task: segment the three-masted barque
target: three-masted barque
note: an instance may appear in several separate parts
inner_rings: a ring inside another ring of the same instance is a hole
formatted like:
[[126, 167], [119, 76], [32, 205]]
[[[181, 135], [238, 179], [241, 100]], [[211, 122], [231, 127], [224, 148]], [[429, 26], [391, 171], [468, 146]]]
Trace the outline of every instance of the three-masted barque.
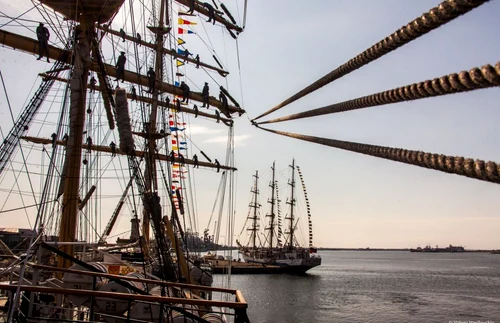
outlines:
[[[310, 209], [304, 182], [300, 170], [293, 159], [291, 167], [291, 178], [288, 183], [290, 187], [290, 197], [286, 202], [290, 207], [289, 212], [284, 220], [288, 222], [287, 226], [282, 225], [281, 214], [279, 204], [277, 180], [275, 178], [275, 165], [273, 162], [272, 171], [272, 178], [270, 184], [271, 191], [270, 206], [270, 213], [266, 215], [265, 239], [261, 240], [259, 234], [259, 221], [258, 210], [261, 206], [258, 200], [259, 189], [258, 188], [258, 182], [259, 176], [257, 171], [255, 175], [254, 185], [251, 191], [253, 196], [250, 205], [250, 211], [247, 220], [250, 220], [250, 224], [247, 229], [250, 233], [249, 243], [245, 246], [238, 242], [241, 255], [246, 262], [256, 263], [268, 265], [276, 265], [282, 267], [282, 272], [295, 273], [302, 274], [314, 267], [321, 265], [321, 257], [317, 254], [317, 250], [313, 245], [313, 236]], [[305, 197], [307, 211], [309, 243], [308, 247], [300, 246], [299, 242], [296, 236], [297, 227], [299, 222], [295, 209], [297, 198], [296, 199], [295, 176], [296, 171], [299, 174]]]

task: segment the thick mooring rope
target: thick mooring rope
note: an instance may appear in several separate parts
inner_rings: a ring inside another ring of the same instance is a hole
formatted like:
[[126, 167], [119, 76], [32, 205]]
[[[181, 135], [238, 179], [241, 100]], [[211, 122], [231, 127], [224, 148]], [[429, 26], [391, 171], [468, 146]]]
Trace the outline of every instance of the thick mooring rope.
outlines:
[[443, 2], [438, 6], [433, 8], [429, 11], [392, 34], [321, 78], [281, 103], [255, 118], [256, 120], [273, 112], [334, 81], [400, 47], [437, 28], [466, 13], [488, 1], [489, 0], [448, 0]]
[[469, 71], [464, 71], [421, 82], [350, 100], [311, 110], [258, 123], [263, 124], [273, 123], [298, 119], [353, 110], [389, 104], [457, 93], [492, 87], [496, 86], [500, 86], [500, 60], [494, 67], [490, 65], [485, 65], [480, 69], [475, 67]]
[[310, 136], [262, 128], [260, 129], [293, 138], [337, 148], [372, 156], [391, 160], [450, 173], [495, 183], [500, 184], [500, 165], [492, 161], [486, 162], [469, 158], [449, 156], [404, 149], [380, 146], [330, 139]]

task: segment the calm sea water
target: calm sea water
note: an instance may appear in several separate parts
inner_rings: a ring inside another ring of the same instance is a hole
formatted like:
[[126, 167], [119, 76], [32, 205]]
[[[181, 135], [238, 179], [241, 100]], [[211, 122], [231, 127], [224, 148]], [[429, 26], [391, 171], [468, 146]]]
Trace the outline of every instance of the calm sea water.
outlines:
[[[473, 320], [477, 323], [490, 321], [500, 323], [500, 255], [481, 253], [424, 253], [367, 251], [324, 251], [320, 253], [323, 259], [322, 266], [310, 270], [306, 276], [279, 275], [233, 275], [231, 287], [242, 290], [249, 305], [249, 315], [251, 322], [428, 322], [442, 322], [459, 321], [466, 323]], [[221, 282], [222, 276], [217, 275], [214, 283]]]

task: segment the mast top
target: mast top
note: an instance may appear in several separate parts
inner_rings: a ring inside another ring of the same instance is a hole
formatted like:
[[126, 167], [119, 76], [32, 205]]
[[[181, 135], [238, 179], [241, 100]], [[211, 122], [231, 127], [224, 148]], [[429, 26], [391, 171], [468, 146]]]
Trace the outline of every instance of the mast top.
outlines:
[[105, 1], [99, 0], [39, 0], [43, 5], [47, 6], [60, 13], [70, 20], [80, 21], [91, 21], [101, 23], [99, 24], [105, 23], [112, 19], [121, 7], [125, 0], [109, 0]]

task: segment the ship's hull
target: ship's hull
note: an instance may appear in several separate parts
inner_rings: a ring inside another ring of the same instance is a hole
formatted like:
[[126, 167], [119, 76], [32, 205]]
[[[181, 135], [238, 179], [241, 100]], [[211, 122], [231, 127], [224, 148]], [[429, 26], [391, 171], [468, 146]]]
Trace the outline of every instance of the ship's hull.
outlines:
[[[314, 255], [301, 253], [302, 257], [297, 257], [297, 253], [289, 253], [291, 252], [283, 253], [274, 253], [274, 257], [271, 258], [267, 257], [258, 257], [254, 256], [251, 252], [245, 251], [247, 252], [242, 252], [243, 258], [245, 262], [262, 264], [265, 265], [278, 266], [283, 269], [281, 272], [302, 274], [315, 267], [321, 265], [321, 257]], [[256, 254], [262, 255], [262, 249], [261, 252]]]

